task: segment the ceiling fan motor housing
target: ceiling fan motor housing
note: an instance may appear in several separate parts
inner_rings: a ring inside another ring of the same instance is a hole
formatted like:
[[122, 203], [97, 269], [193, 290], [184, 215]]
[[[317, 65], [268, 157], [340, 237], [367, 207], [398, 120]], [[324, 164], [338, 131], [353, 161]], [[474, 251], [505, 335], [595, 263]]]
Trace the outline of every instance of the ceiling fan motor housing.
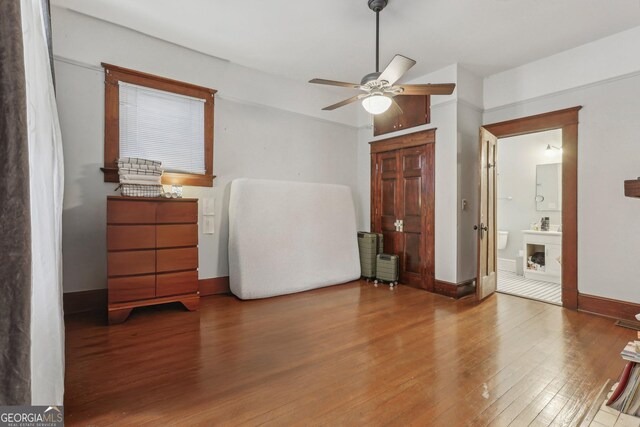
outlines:
[[361, 81], [361, 85], [367, 85], [367, 83], [377, 80], [381, 73], [379, 72], [372, 72], [374, 73], [370, 73], [364, 76]]
[[388, 4], [388, 0], [368, 0], [368, 5], [371, 10], [375, 12], [379, 12], [383, 10], [387, 5]]

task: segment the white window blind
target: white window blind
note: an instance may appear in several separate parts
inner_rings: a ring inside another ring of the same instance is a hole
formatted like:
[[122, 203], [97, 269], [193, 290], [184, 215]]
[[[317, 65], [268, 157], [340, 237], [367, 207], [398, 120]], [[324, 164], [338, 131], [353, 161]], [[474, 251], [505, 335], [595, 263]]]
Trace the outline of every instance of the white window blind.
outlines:
[[204, 110], [205, 100], [139, 86], [119, 81], [119, 113], [120, 157], [135, 157], [161, 161], [164, 169], [168, 171], [199, 174], [205, 174], [204, 153]]

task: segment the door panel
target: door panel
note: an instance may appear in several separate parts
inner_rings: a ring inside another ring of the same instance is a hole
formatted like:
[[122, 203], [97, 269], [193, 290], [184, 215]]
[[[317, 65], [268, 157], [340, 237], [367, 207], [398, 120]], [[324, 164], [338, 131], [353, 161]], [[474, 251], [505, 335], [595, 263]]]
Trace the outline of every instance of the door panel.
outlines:
[[402, 167], [400, 172], [402, 183], [400, 210], [400, 217], [403, 222], [403, 231], [400, 238], [402, 242], [400, 257], [401, 269], [400, 267], [401, 282], [420, 288], [426, 287], [423, 267], [425, 254], [424, 250], [423, 217], [424, 212], [422, 195], [424, 191], [424, 177], [426, 173], [425, 146], [402, 149], [398, 153]]
[[380, 190], [379, 207], [380, 216], [378, 232], [383, 233], [384, 239], [384, 253], [396, 253], [398, 248], [396, 230], [394, 223], [398, 217], [398, 175], [397, 177], [398, 165], [397, 156], [393, 153], [383, 153], [378, 156], [378, 164], [380, 181], [379, 186]]
[[[384, 234], [384, 253], [399, 254], [400, 280], [402, 284], [433, 291], [434, 278], [433, 219], [434, 198], [433, 159], [434, 145], [430, 143], [421, 146], [395, 150], [377, 154], [374, 163], [376, 170], [372, 178], [372, 201], [374, 205], [372, 222], [373, 230]], [[402, 228], [396, 231], [396, 221], [402, 221]]]
[[404, 257], [404, 264], [403, 269], [406, 274], [412, 273], [418, 275], [422, 275], [422, 265], [420, 252], [421, 240], [420, 235], [416, 233], [404, 233], [404, 249], [403, 253]]
[[477, 226], [478, 234], [478, 272], [476, 293], [479, 300], [485, 299], [496, 291], [497, 280], [496, 269], [496, 244], [497, 233], [496, 210], [496, 159], [497, 137], [481, 127], [480, 134], [480, 189], [480, 214]]
[[[405, 201], [404, 208], [405, 218], [409, 216], [419, 218], [421, 214], [420, 206], [421, 204], [421, 186], [422, 182], [421, 177], [417, 177], [413, 178], [404, 178], [404, 194], [413, 196], [411, 197], [405, 197]], [[409, 223], [406, 221], [405, 226]], [[418, 223], [419, 226], [419, 220]]]
[[396, 187], [397, 183], [395, 179], [383, 179], [382, 183], [382, 187], [381, 210], [383, 216], [391, 216], [395, 217], [396, 210], [395, 212]]

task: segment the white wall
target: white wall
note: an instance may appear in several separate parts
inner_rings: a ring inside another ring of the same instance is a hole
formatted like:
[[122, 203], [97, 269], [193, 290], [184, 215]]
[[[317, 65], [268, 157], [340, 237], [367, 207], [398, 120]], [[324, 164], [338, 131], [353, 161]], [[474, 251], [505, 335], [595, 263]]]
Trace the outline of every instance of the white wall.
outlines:
[[[57, 87], [57, 96], [65, 154], [65, 193], [63, 222], [64, 292], [102, 288], [106, 286], [106, 195], [115, 195], [116, 184], [103, 182], [103, 176], [99, 169], [103, 164], [104, 77], [98, 63], [102, 61], [154, 73], [219, 89], [221, 95], [216, 99], [214, 143], [214, 172], [217, 176], [213, 188], [184, 187], [185, 197], [214, 197], [216, 202], [215, 235], [199, 235], [200, 278], [218, 277], [228, 275], [227, 252], [227, 204], [230, 181], [235, 178], [246, 177], [344, 184], [356, 189], [356, 152], [357, 128], [343, 124], [331, 122], [312, 114], [299, 114], [260, 104], [249, 96], [246, 88], [236, 86], [243, 82], [253, 86], [258, 72], [246, 69], [242, 75], [219, 74], [219, 60], [115, 26], [54, 7], [53, 19], [54, 47]], [[290, 91], [281, 83], [259, 88], [267, 101], [287, 104], [289, 96], [301, 97], [301, 93], [294, 88]], [[241, 93], [250, 99], [238, 101], [238, 97], [226, 98], [225, 93]], [[328, 98], [321, 102], [331, 103], [335, 95], [323, 94]], [[263, 82], [274, 83], [268, 75], [263, 77]], [[290, 101], [294, 109], [301, 105], [298, 101]]]
[[557, 54], [485, 78], [484, 86], [484, 107], [490, 109], [520, 102], [524, 100], [550, 95], [592, 84], [598, 84], [606, 80], [637, 73], [640, 69], [640, 55], [637, 54], [640, 37], [640, 26]]
[[[457, 164], [457, 198], [456, 202], [457, 218], [457, 284], [474, 279], [477, 274], [477, 232], [472, 228], [478, 221], [479, 199], [479, 190], [478, 186], [479, 174], [478, 170], [479, 160], [479, 129], [482, 123], [482, 110], [476, 106], [463, 101], [459, 101], [457, 111], [458, 133]], [[463, 199], [466, 203], [463, 210]]]
[[349, 91], [345, 89], [311, 84], [263, 72], [213, 57], [130, 30], [126, 28], [66, 9], [54, 6], [52, 12], [53, 47], [55, 56], [97, 66], [104, 62], [213, 88], [218, 90], [220, 98], [272, 107], [295, 113], [353, 126], [357, 122], [359, 110], [355, 104], [335, 111], [322, 111], [323, 108], [349, 96]]
[[370, 199], [371, 195], [370, 188], [370, 175], [371, 171], [370, 152], [370, 147], [369, 142], [373, 139], [372, 134], [372, 129], [369, 127], [363, 127], [358, 130], [357, 151], [357, 179], [356, 204], [359, 209], [358, 226], [359, 230], [364, 231], [370, 231], [371, 216], [370, 215]]
[[[497, 215], [498, 229], [509, 232], [507, 247], [503, 250], [498, 250], [498, 258], [504, 259], [515, 260], [519, 250], [523, 249], [523, 235], [522, 230], [530, 230], [530, 224], [537, 222], [544, 216], [550, 218], [551, 225], [561, 225], [561, 211], [537, 211], [536, 206], [536, 166], [541, 164], [561, 163], [561, 155], [553, 158], [544, 155], [547, 144], [558, 147], [562, 146], [562, 130], [549, 131], [499, 139], [497, 151]], [[513, 199], [507, 201], [508, 196]]]
[[[623, 180], [640, 177], [640, 73], [638, 72], [532, 99], [522, 98], [517, 102], [506, 106], [493, 108], [484, 113], [484, 123], [490, 123], [547, 112], [580, 105], [584, 108], [579, 112], [578, 178], [578, 288], [581, 293], [640, 303], [640, 289], [637, 283], [640, 276], [640, 246], [638, 242], [640, 238], [640, 201], [623, 196]], [[574, 58], [575, 67], [588, 67], [601, 59], [599, 55]], [[620, 63], [626, 63], [628, 52], [637, 51], [637, 38], [625, 53], [617, 58]], [[516, 69], [513, 74], [504, 73], [505, 81], [511, 81], [517, 75], [530, 75]], [[520, 80], [520, 86], [539, 85], [539, 80]], [[497, 77], [491, 84], [500, 87], [500, 81]], [[624, 68], [612, 62], [611, 69]], [[606, 57], [608, 52], [598, 52]], [[485, 84], [485, 96], [489, 87]], [[524, 89], [520, 93], [532, 93]], [[562, 70], [558, 64], [557, 73]]]
[[[479, 196], [479, 175], [478, 171], [479, 157], [479, 129], [482, 123], [483, 87], [483, 80], [459, 65], [457, 71], [457, 94], [458, 98], [457, 109], [457, 125], [458, 129], [457, 142], [457, 201], [456, 205], [457, 213], [457, 283], [462, 283], [474, 279], [477, 275], [477, 231], [473, 230], [473, 226], [478, 222]], [[463, 210], [463, 201], [467, 202]]]

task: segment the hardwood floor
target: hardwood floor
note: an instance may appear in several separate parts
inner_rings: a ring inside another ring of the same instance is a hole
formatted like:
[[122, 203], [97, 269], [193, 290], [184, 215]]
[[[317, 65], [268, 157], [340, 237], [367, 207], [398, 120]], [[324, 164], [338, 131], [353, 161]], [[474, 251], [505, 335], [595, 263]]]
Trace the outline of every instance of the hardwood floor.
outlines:
[[202, 297], [200, 312], [187, 312], [174, 305], [137, 309], [124, 324], [107, 327], [103, 317], [85, 314], [68, 317], [66, 324], [67, 355], [65, 407], [67, 425], [123, 426], [128, 425], [376, 425], [456, 426], [461, 425], [570, 425], [584, 419], [605, 381], [616, 379], [624, 365], [618, 353], [635, 332], [615, 326], [611, 320], [507, 295], [496, 295], [478, 305], [472, 300], [455, 300], [400, 285], [396, 290], [358, 282], [266, 300], [240, 301], [231, 296]]

